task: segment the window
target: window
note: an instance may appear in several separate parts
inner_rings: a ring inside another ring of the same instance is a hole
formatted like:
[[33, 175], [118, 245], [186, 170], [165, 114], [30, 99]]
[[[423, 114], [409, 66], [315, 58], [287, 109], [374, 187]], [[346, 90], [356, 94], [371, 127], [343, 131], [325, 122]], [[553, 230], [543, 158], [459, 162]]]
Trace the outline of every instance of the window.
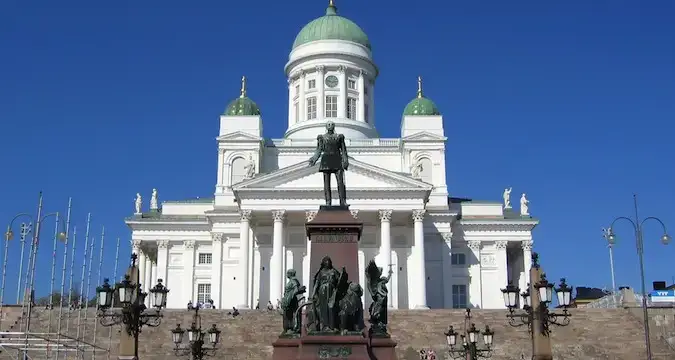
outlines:
[[349, 119], [356, 120], [357, 104], [357, 99], [353, 98], [348, 98], [347, 103], [347, 118]]
[[294, 118], [296, 123], [299, 122], [299, 104], [300, 103], [296, 102], [294, 104]]
[[451, 264], [454, 265], [465, 265], [466, 263], [466, 258], [465, 254], [461, 253], [452, 253], [451, 256]]
[[351, 79], [349, 80], [348, 81], [348, 88], [352, 90], [355, 90], [356, 88], [356, 81]]
[[463, 309], [467, 308], [467, 285], [452, 285], [452, 307], [458, 309]]
[[308, 83], [308, 89], [315, 89], [316, 85], [316, 80], [309, 80]]
[[199, 253], [198, 258], [198, 264], [212, 264], [212, 254], [210, 253]]
[[247, 162], [243, 157], [238, 157], [232, 161], [231, 170], [231, 185], [237, 184], [245, 179], [246, 173], [246, 169], [245, 169]]
[[204, 303], [210, 300], [211, 300], [211, 284], [198, 284], [197, 287], [197, 302], [200, 303]]
[[295, 91], [296, 96], [299, 96], [300, 94], [300, 87], [301, 86], [297, 85], [296, 84]]
[[364, 120], [367, 124], [369, 121], [369, 110], [367, 102], [364, 105]]
[[317, 115], [317, 101], [316, 97], [311, 97], [307, 98], [307, 120], [309, 120], [316, 119]]
[[325, 107], [325, 117], [328, 118], [336, 118], [337, 116], [337, 109], [338, 105], [337, 96], [333, 95], [328, 95], [330, 96], [326, 96]]

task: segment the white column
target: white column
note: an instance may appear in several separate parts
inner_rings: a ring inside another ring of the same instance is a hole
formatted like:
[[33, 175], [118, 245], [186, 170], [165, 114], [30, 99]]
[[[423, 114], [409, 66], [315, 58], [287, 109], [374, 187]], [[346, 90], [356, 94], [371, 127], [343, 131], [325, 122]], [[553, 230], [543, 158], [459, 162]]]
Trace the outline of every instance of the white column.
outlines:
[[146, 267], [146, 261], [147, 257], [146, 252], [142, 249], [140, 249], [140, 253], [138, 254], [139, 280], [141, 283], [141, 290], [145, 292], [145, 275], [147, 270]]
[[[530, 272], [532, 265], [532, 249], [533, 241], [529, 240], [521, 241], [521, 245], [523, 257], [523, 267], [524, 275], [523, 280], [524, 278], [523, 284], [521, 287], [522, 291], [524, 292], [530, 282]], [[524, 305], [524, 300], [523, 302], [521, 298], [521, 305]]]
[[325, 86], [324, 82], [325, 76], [325, 66], [316, 66], [317, 74], [316, 84], [318, 92], [317, 101], [317, 119], [319, 120], [324, 119], [325, 115]]
[[[155, 285], [152, 285], [152, 264], [151, 260], [149, 256], [145, 256], [145, 274], [144, 278], [143, 291], [149, 294], [149, 290]], [[145, 301], [146, 306], [150, 307], [151, 306], [150, 301], [151, 300], [151, 296], [146, 296]]]
[[294, 105], [293, 80], [292, 75], [289, 75], [289, 79], [287, 80], [288, 84], [288, 126], [290, 127], [295, 123], [294, 110]]
[[479, 241], [470, 240], [466, 243], [472, 252], [472, 256], [468, 258], [472, 259], [469, 268], [469, 290], [467, 296], [467, 304], [469, 303], [478, 308], [482, 308], [482, 280], [480, 259], [481, 255], [481, 242]]
[[305, 71], [301, 71], [299, 81], [299, 90], [300, 90], [298, 102], [300, 103], [298, 108], [299, 114], [298, 118], [300, 123], [301, 122], [305, 121], [307, 117], [306, 100], [305, 92], [306, 86], [306, 75]]
[[218, 149], [218, 167], [217, 167], [219, 170], [217, 174], [217, 185], [223, 186], [224, 172], [224, 150], [222, 149]]
[[[310, 286], [310, 280], [312, 275], [311, 266], [311, 243], [307, 237], [306, 239], [306, 247], [303, 272], [303, 285], [308, 289], [308, 293], [304, 295], [308, 297], [310, 296], [309, 292]], [[306, 211], [305, 216], [306, 214], [306, 222], [310, 222], [317, 216], [317, 211]]]
[[365, 122], [365, 75], [366, 75], [365, 71], [361, 70], [359, 74], [358, 83], [358, 92], [357, 115], [357, 120], [360, 121]]
[[412, 216], [414, 224], [414, 249], [416, 256], [418, 280], [415, 307], [417, 309], [428, 309], [427, 303], [426, 284], [427, 280], [426, 273], [426, 267], [424, 241], [424, 228], [423, 223], [425, 212], [427, 210], [422, 209], [420, 210], [413, 210]]
[[[382, 270], [387, 272], [392, 269], [391, 248], [390, 223], [392, 214], [392, 210], [380, 210], [378, 214], [381, 222], [381, 233], [380, 238], [381, 242], [379, 251]], [[388, 299], [388, 306], [393, 308], [393, 291], [391, 291], [393, 285], [390, 278], [390, 283], [388, 287], [390, 288], [390, 295]], [[384, 274], [382, 275], [389, 276], [388, 274]]]
[[338, 115], [337, 113], [338, 118], [346, 118], [347, 94], [347, 80], [346, 67], [342, 66], [338, 66], [339, 78], [339, 87], [338, 106], [337, 111], [338, 109]]
[[373, 81], [372, 86], [369, 86], [368, 103], [369, 103], [368, 108], [369, 115], [368, 116], [369, 120], [369, 124], [373, 125], [374, 127], [375, 123], [375, 107], [374, 94], [374, 90], [375, 86]]
[[183, 275], [182, 288], [177, 288], [178, 292], [183, 292], [183, 305], [186, 305], [190, 301], [196, 302], [196, 298], [193, 300], [194, 294], [194, 247], [195, 243], [194, 240], [185, 240], [183, 243]]
[[443, 278], [443, 286], [444, 308], [452, 308], [452, 278], [451, 273], [452, 265], [451, 261], [452, 251], [452, 232], [443, 232], [442, 237], [444, 242], [442, 246], [443, 250], [442, 263], [442, 268], [444, 269]]
[[158, 241], [157, 264], [157, 279], [163, 279], [163, 285], [168, 287], [168, 280], [167, 276], [168, 272], [168, 248], [169, 242], [165, 240], [160, 240], [162, 241]]
[[239, 308], [247, 309], [250, 308], [250, 301], [249, 297], [250, 293], [249, 283], [250, 253], [250, 230], [251, 210], [241, 210], [240, 235], [240, 249], [241, 253], [240, 266], [240, 272], [242, 287], [242, 300]]
[[509, 280], [508, 271], [507, 250], [508, 242], [506, 241], [495, 241], [496, 251], [496, 262], [498, 271], [497, 274], [497, 283], [495, 289], [501, 289], [505, 288], [508, 284], [508, 278]]
[[151, 261], [152, 266], [151, 269], [152, 273], [151, 286], [153, 286], [154, 287], [157, 283], [158, 275], [157, 262], [158, 261], [155, 260]]
[[270, 272], [270, 300], [276, 307], [277, 301], [281, 298], [283, 274], [282, 270], [283, 244], [283, 223], [285, 215], [285, 210], [273, 210], [273, 241], [272, 254], [270, 264], [271, 271]]
[[224, 233], [211, 233], [212, 241], [212, 261], [211, 268], [212, 266], [211, 275], [211, 298], [214, 302], [215, 307], [218, 309], [222, 308], [221, 300], [222, 286], [222, 242], [224, 238]]

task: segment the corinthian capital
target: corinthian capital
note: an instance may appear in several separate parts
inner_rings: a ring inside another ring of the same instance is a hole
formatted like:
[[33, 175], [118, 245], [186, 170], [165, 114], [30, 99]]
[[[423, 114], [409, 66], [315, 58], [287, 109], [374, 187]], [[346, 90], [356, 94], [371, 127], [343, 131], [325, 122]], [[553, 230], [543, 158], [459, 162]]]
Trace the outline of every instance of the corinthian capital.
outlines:
[[241, 217], [241, 221], [250, 221], [252, 217], [252, 211], [250, 210], [241, 210], [241, 214], [240, 212]]
[[211, 234], [212, 240], [214, 242], [222, 242], [223, 238], [224, 238], [224, 234], [222, 233], [217, 233], [215, 232]]
[[413, 210], [412, 215], [413, 221], [423, 221], [426, 210], [424, 209], [419, 209], [417, 210]]
[[320, 73], [323, 73], [325, 70], [325, 66], [321, 65], [319, 65], [315, 67], [315, 70]]
[[184, 240], [183, 242], [183, 246], [187, 249], [191, 249], [194, 248], [195, 242], [194, 240]]
[[496, 248], [500, 250], [503, 250], [507, 248], [508, 242], [509, 241], [496, 241], [495, 244]]
[[526, 240], [521, 242], [521, 248], [525, 251], [531, 251], [533, 246], [533, 241], [531, 240]]
[[286, 211], [284, 210], [274, 210], [273, 212], [272, 210], [273, 219], [275, 222], [279, 221], [283, 221], [285, 217]]
[[159, 250], [160, 249], [167, 249], [169, 244], [169, 241], [165, 240], [161, 240], [157, 242]]
[[310, 222], [314, 220], [314, 219], [318, 213], [317, 211], [306, 211], [305, 216], [306, 214], [306, 222]]
[[478, 251], [481, 249], [481, 245], [482, 245], [480, 241], [472, 240], [471, 240], [467, 242], [467, 246], [473, 251]]
[[391, 221], [393, 210], [379, 210], [378, 214], [379, 216], [380, 221]]

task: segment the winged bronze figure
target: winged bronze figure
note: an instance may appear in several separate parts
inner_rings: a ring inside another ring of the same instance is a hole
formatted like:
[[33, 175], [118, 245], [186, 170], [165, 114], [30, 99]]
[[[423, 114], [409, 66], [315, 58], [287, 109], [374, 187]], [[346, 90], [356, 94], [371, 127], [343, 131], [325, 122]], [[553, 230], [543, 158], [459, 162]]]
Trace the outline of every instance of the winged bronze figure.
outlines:
[[371, 331], [376, 334], [387, 334], [387, 321], [388, 315], [387, 311], [388, 305], [388, 290], [386, 286], [390, 279], [392, 272], [391, 268], [390, 268], [387, 276], [382, 276], [382, 268], [378, 267], [373, 259], [371, 260], [366, 269], [366, 274], [367, 286], [371, 296], [372, 302], [369, 308]]

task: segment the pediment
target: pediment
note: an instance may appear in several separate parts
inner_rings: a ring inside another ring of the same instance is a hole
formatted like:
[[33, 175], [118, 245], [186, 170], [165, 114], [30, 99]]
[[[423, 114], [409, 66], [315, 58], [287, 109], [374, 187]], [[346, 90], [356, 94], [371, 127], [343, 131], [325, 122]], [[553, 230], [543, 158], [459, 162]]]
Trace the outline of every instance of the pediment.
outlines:
[[[428, 191], [432, 188], [430, 184], [414, 179], [406, 175], [390, 171], [386, 169], [352, 159], [350, 159], [350, 168], [345, 174], [345, 182], [348, 189], [371, 190], [413, 190]], [[323, 187], [323, 174], [318, 172], [319, 165], [308, 167], [305, 161], [256, 178], [239, 183], [233, 187], [234, 191], [261, 189], [270, 189], [285, 191], [301, 190], [308, 191], [321, 191]], [[335, 187], [334, 177], [331, 184]]]
[[235, 132], [234, 132], [219, 136], [216, 139], [219, 141], [260, 141], [263, 139], [262, 138], [254, 136], [248, 133], [241, 131], [237, 131]]
[[407, 136], [401, 139], [404, 141], [446, 141], [447, 137], [439, 135], [426, 131], [421, 131], [408, 136]]

